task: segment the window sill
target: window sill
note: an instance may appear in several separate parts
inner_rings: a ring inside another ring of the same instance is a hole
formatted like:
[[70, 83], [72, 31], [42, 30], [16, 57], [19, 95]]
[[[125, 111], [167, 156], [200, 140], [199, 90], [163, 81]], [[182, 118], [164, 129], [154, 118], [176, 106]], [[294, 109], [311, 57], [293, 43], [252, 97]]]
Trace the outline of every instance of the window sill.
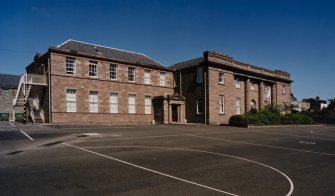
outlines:
[[219, 113], [219, 115], [227, 115], [224, 113]]

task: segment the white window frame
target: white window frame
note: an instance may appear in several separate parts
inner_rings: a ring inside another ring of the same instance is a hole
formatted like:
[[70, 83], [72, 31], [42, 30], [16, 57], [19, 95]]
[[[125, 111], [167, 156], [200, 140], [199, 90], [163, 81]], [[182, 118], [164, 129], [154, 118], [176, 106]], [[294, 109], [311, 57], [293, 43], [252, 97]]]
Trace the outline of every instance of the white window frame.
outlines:
[[203, 83], [203, 67], [202, 66], [198, 66], [196, 71], [197, 83]]
[[110, 80], [117, 80], [118, 78], [118, 64], [111, 63], [110, 66]]
[[145, 114], [152, 114], [151, 107], [152, 109], [152, 103], [151, 96], [145, 96], [145, 104], [144, 102], [145, 108], [145, 112], [144, 110]]
[[98, 62], [94, 61], [89, 61], [89, 77], [96, 78], [98, 78]]
[[118, 93], [111, 92], [110, 95], [110, 113], [118, 113]]
[[225, 99], [223, 95], [219, 96], [219, 114], [225, 114]]
[[241, 88], [241, 79], [239, 77], [235, 77], [235, 87], [237, 88]]
[[98, 91], [90, 91], [89, 94], [89, 112], [92, 113], [98, 113], [99, 103], [99, 97], [98, 93], [99, 95]]
[[219, 84], [224, 84], [224, 72], [219, 72]]
[[[68, 57], [66, 57], [66, 64], [65, 68], [66, 74], [73, 75], [77, 74], [76, 73], [76, 58]], [[72, 68], [72, 72], [71, 70]]]
[[69, 112], [76, 112], [76, 90], [74, 89], [66, 89], [66, 111]]
[[[132, 66], [129, 66], [128, 69], [128, 82], [135, 82], [136, 80], [136, 68]], [[133, 78], [132, 80], [130, 79]]]
[[160, 72], [159, 79], [160, 77], [160, 86], [166, 86], [166, 72]]
[[147, 69], [144, 69], [144, 84], [151, 84], [151, 70]]
[[236, 114], [239, 115], [241, 114], [241, 98], [236, 98]]
[[134, 94], [129, 94], [128, 97], [128, 113], [131, 114], [136, 114], [136, 95]]

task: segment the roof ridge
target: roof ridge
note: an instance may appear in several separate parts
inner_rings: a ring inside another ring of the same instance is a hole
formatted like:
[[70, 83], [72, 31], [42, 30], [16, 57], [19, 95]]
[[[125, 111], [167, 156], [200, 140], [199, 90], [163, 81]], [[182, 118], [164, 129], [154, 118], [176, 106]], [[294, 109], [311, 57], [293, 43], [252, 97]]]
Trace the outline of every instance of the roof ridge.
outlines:
[[71, 41], [77, 42], [79, 43], [86, 44], [99, 47], [115, 50], [122, 51], [122, 52], [126, 52], [130, 53], [144, 56], [165, 67], [167, 67], [163, 65], [163, 64], [148, 56], [142, 53], [135, 52], [127, 50], [117, 49], [119, 48], [114, 48], [110, 47], [97, 44], [90, 43], [82, 41], [72, 39], [68, 39], [68, 40], [57, 46], [57, 48], [58, 48], [67, 43]]

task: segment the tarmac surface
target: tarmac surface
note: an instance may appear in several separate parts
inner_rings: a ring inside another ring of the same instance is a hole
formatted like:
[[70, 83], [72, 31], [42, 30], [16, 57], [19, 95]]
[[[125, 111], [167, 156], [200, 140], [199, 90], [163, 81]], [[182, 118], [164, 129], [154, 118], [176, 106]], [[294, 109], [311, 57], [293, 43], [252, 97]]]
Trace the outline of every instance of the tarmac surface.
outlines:
[[240, 128], [224, 126], [194, 125], [164, 125], [108, 126], [46, 126], [8, 122], [0, 122], [0, 195], [7, 195], [184, 195], [305, 195], [335, 195], [335, 126], [307, 126], [264, 128]]

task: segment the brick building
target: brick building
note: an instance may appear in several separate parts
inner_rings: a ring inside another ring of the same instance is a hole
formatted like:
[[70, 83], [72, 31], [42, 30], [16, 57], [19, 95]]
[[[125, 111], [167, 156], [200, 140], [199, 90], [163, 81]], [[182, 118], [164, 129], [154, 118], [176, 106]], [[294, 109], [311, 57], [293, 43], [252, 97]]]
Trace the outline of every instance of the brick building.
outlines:
[[191, 122], [213, 124], [227, 124], [231, 116], [237, 114], [242, 114], [248, 111], [252, 108], [259, 110], [268, 104], [278, 104], [291, 101], [291, 83], [290, 74], [286, 72], [278, 70], [274, 71], [254, 66], [237, 61], [226, 55], [214, 52], [206, 51], [202, 57], [188, 61], [179, 63], [169, 67], [175, 70], [176, 86], [176, 91], [186, 98], [186, 116], [187, 122]]
[[[12, 103], [13, 105], [13, 100], [16, 94], [17, 88], [18, 85], [20, 80], [20, 76], [18, 75], [4, 74], [0, 74], [0, 113], [8, 113], [9, 115], [10, 120], [12, 120], [13, 110]], [[17, 112], [22, 112], [22, 108], [17, 108]]]
[[139, 124], [162, 123], [183, 123], [188, 122], [212, 124], [227, 124], [231, 116], [235, 114], [242, 114], [252, 109], [261, 109], [267, 104], [278, 104], [291, 101], [290, 74], [279, 70], [273, 71], [239, 62], [226, 55], [207, 51], [199, 58], [176, 64], [168, 68], [162, 65], [146, 55], [73, 40], [69, 40], [56, 47], [52, 47], [43, 55], [36, 54], [34, 60], [26, 69], [26, 73], [21, 77], [17, 95], [14, 101], [14, 106], [26, 106], [27, 119], [36, 122], [75, 124]]
[[81, 124], [139, 124], [184, 122], [185, 115], [184, 98], [174, 94], [173, 77], [173, 71], [167, 68], [146, 55], [87, 43], [73, 40], [69, 40], [56, 47], [52, 47], [43, 55], [36, 54], [33, 62], [27, 67], [24, 82], [19, 86], [20, 94], [14, 104], [19, 105], [24, 104], [27, 108], [27, 114], [34, 122], [39, 121], [48, 123]]

